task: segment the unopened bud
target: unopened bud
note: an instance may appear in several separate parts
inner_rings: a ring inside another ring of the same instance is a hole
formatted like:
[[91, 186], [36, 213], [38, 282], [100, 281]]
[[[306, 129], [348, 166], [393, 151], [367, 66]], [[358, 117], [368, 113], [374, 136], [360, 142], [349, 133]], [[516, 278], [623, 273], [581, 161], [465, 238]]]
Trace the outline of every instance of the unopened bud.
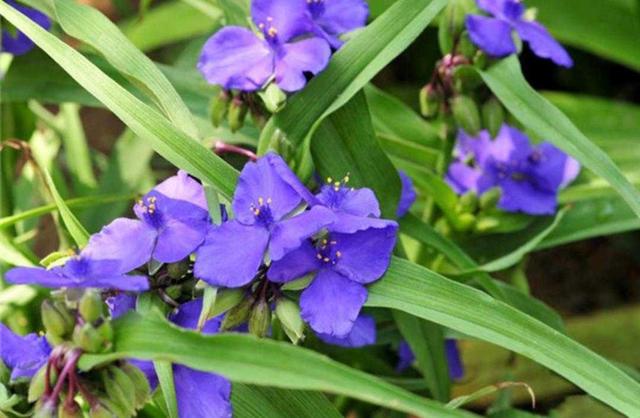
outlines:
[[55, 418], [56, 414], [56, 407], [55, 400], [49, 399], [40, 399], [36, 404], [34, 411], [33, 418]]
[[189, 261], [186, 259], [175, 263], [171, 263], [167, 265], [167, 272], [169, 276], [173, 279], [179, 279], [183, 277], [189, 270]]
[[480, 208], [484, 210], [495, 208], [501, 197], [501, 188], [495, 187], [490, 189], [481, 195], [479, 200]]
[[97, 326], [96, 330], [102, 341], [101, 352], [111, 351], [113, 338], [114, 333], [112, 325], [110, 321], [104, 321], [98, 326]]
[[476, 223], [476, 218], [473, 214], [467, 213], [463, 213], [458, 215], [454, 224], [454, 229], [460, 232], [466, 232], [472, 229]]
[[466, 65], [460, 65], [455, 67], [452, 72], [453, 85], [455, 90], [459, 93], [471, 92], [477, 89], [483, 82], [481, 77], [478, 72], [473, 66], [464, 64]]
[[148, 381], [144, 373], [138, 368], [133, 365], [127, 363], [121, 366], [121, 370], [126, 373], [129, 378], [133, 383], [134, 387], [136, 408], [140, 408], [144, 406], [148, 400], [150, 396], [151, 389]]
[[41, 315], [44, 327], [47, 332], [53, 336], [62, 338], [70, 334], [73, 329], [74, 322], [75, 322], [71, 314], [67, 309], [63, 302], [46, 300], [42, 302], [41, 309]]
[[469, 36], [467, 31], [463, 31], [460, 37], [458, 44], [457, 53], [465, 57], [471, 62], [475, 60], [478, 50], [477, 46], [472, 42]]
[[74, 401], [69, 404], [65, 401], [60, 404], [58, 408], [58, 418], [82, 418], [83, 416], [82, 412], [79, 405]]
[[434, 226], [437, 232], [446, 237], [451, 235], [451, 227], [449, 222], [446, 218], [442, 217], [444, 218], [439, 218], [436, 222]]
[[476, 9], [474, 0], [450, 0], [442, 15], [439, 24], [438, 38], [441, 51], [444, 55], [452, 52], [455, 40], [458, 39], [465, 26], [465, 19], [467, 15], [473, 13]]
[[213, 127], [219, 127], [227, 113], [228, 107], [231, 100], [231, 94], [225, 90], [221, 90], [217, 97], [213, 98], [210, 105], [211, 120]]
[[271, 311], [269, 306], [267, 302], [263, 300], [259, 300], [255, 305], [252, 310], [250, 314], [248, 326], [250, 333], [257, 336], [261, 338], [267, 335], [269, 328], [271, 324]]
[[115, 366], [109, 368], [101, 373], [102, 380], [108, 399], [111, 403], [106, 403], [106, 400], [101, 400], [111, 411], [121, 413], [126, 410], [125, 416], [131, 416], [135, 408], [135, 396], [133, 384], [123, 371], [121, 374], [114, 372], [117, 368]]
[[104, 341], [92, 324], [86, 322], [85, 324], [76, 326], [73, 333], [73, 343], [87, 353], [96, 353], [100, 351], [103, 345]]
[[[29, 402], [34, 402], [42, 397], [45, 391], [46, 385], [46, 373], [47, 365], [45, 364], [33, 377], [31, 380], [28, 391], [28, 396], [27, 398]], [[50, 384], [54, 384], [57, 379], [57, 371], [53, 366], [50, 370]]]
[[466, 132], [471, 135], [477, 134], [481, 129], [481, 120], [477, 105], [475, 103], [471, 97], [460, 95], [451, 100], [451, 108], [455, 122]]
[[91, 323], [97, 320], [103, 315], [104, 311], [104, 303], [101, 296], [98, 291], [91, 290], [87, 290], [82, 297], [79, 302], [78, 309], [80, 314], [85, 321]]
[[3, 385], [9, 384], [11, 371], [10, 370], [0, 358], [0, 384], [5, 384]]
[[228, 122], [231, 132], [235, 132], [242, 128], [248, 111], [248, 105], [239, 97], [234, 97], [231, 101], [228, 111]]
[[89, 417], [92, 418], [112, 418], [116, 415], [112, 412], [108, 409], [102, 404], [98, 402], [97, 402], [90, 408], [89, 413]]
[[475, 225], [475, 231], [480, 233], [487, 232], [494, 230], [500, 226], [500, 222], [499, 218], [491, 216], [481, 216]]
[[235, 328], [240, 325], [244, 323], [248, 320], [251, 309], [254, 302], [253, 297], [247, 297], [238, 304], [228, 311], [223, 320], [221, 326], [221, 330], [229, 330]]
[[297, 304], [290, 300], [283, 297], [281, 297], [277, 300], [275, 312], [277, 317], [282, 325], [283, 329], [292, 342], [295, 344], [304, 339], [304, 330], [305, 326], [300, 314], [300, 310]]
[[503, 108], [499, 101], [494, 97], [492, 97], [483, 104], [482, 108], [482, 112], [483, 126], [489, 131], [491, 136], [494, 137], [496, 136], [503, 124], [505, 119], [505, 113]]
[[268, 111], [272, 113], [276, 113], [282, 109], [286, 103], [287, 97], [285, 93], [278, 87], [276, 83], [270, 83], [265, 90], [258, 93], [262, 99], [265, 106]]
[[464, 213], [474, 213], [478, 206], [478, 198], [475, 192], [471, 191], [461, 195], [456, 206], [456, 211], [461, 214]]
[[419, 97], [420, 111], [422, 115], [426, 118], [431, 118], [436, 117], [441, 107], [443, 96], [432, 84], [428, 84], [420, 90]]

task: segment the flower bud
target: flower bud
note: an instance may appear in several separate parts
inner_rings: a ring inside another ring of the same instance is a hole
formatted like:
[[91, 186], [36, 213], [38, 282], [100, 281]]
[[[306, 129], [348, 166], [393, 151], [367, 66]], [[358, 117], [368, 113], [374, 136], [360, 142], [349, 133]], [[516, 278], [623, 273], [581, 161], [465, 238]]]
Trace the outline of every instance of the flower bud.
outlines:
[[228, 107], [232, 97], [230, 93], [225, 90], [221, 90], [217, 97], [212, 99], [210, 106], [210, 112], [212, 125], [215, 127], [219, 127], [227, 113]]
[[103, 314], [104, 303], [101, 296], [98, 291], [91, 290], [87, 290], [82, 297], [79, 302], [78, 309], [80, 314], [85, 321], [91, 323], [95, 321], [100, 318]]
[[455, 40], [459, 39], [460, 35], [464, 29], [465, 25], [465, 19], [468, 14], [473, 13], [476, 9], [474, 0], [450, 0], [441, 17], [439, 24], [438, 38], [441, 51], [443, 55], [445, 55], [452, 52]]
[[500, 219], [496, 217], [490, 216], [482, 216], [478, 221], [475, 226], [474, 231], [481, 233], [485, 232], [489, 232], [496, 229], [500, 224]]
[[295, 344], [304, 339], [304, 330], [305, 326], [300, 314], [300, 310], [297, 304], [290, 300], [280, 296], [276, 303], [275, 313], [281, 324], [283, 329], [292, 342]]
[[437, 232], [446, 237], [451, 235], [451, 227], [449, 222], [446, 218], [442, 217], [437, 220], [434, 226], [434, 228]]
[[470, 135], [476, 135], [481, 129], [481, 120], [477, 105], [471, 98], [467, 96], [460, 95], [455, 97], [451, 101], [451, 108], [455, 122]]
[[124, 411], [128, 412], [122, 416], [132, 416], [135, 409], [135, 395], [133, 383], [124, 372], [120, 371], [117, 367], [111, 366], [106, 370], [102, 371], [101, 376], [108, 400], [112, 403], [105, 403], [106, 400], [99, 400], [114, 412], [122, 413]]
[[228, 311], [223, 320], [221, 326], [221, 331], [232, 329], [244, 323], [248, 320], [251, 309], [254, 302], [253, 297], [247, 297], [238, 304]]
[[76, 326], [73, 333], [73, 343], [87, 353], [96, 353], [100, 351], [105, 341], [99, 334], [92, 324], [88, 323]]
[[485, 129], [487, 129], [492, 137], [495, 137], [498, 133], [504, 122], [505, 118], [505, 113], [503, 108], [499, 101], [494, 97], [492, 97], [483, 104], [482, 109], [482, 113], [483, 125]]
[[481, 210], [485, 210], [495, 208], [500, 199], [501, 195], [501, 188], [495, 187], [490, 189], [481, 195], [479, 201]]
[[112, 418], [116, 416], [116, 415], [99, 402], [98, 402], [90, 408], [89, 413], [89, 418]]
[[[39, 369], [37, 373], [33, 376], [30, 382], [27, 398], [29, 402], [34, 402], [42, 397], [44, 393], [46, 386], [45, 382], [46, 380], [46, 370], [47, 366], [46, 364]], [[57, 371], [53, 366], [50, 370], [50, 384], [54, 384], [57, 379]]]
[[286, 103], [287, 97], [285, 93], [274, 83], [270, 83], [265, 90], [258, 93], [262, 99], [265, 106], [268, 111], [272, 113], [276, 113], [282, 109]]
[[173, 279], [179, 279], [183, 277], [189, 270], [189, 262], [187, 258], [183, 260], [175, 263], [168, 264], [167, 268], [167, 272], [169, 276]]
[[459, 65], [454, 68], [452, 74], [453, 84], [455, 91], [461, 93], [473, 91], [482, 85], [483, 81], [476, 69], [469, 65]]
[[419, 95], [420, 111], [422, 115], [426, 118], [431, 118], [436, 117], [441, 107], [443, 96], [432, 84], [428, 84], [420, 90]]
[[1, 359], [0, 360], [0, 384], [4, 384], [5, 386], [9, 383], [11, 371], [9, 369]]
[[228, 111], [228, 122], [231, 132], [235, 132], [242, 128], [248, 111], [248, 105], [240, 97], [236, 96], [231, 101]]
[[456, 212], [461, 214], [464, 213], [474, 213], [478, 206], [478, 198], [475, 192], [471, 191], [461, 195], [456, 206]]
[[65, 401], [60, 404], [58, 408], [58, 418], [82, 418], [83, 416], [80, 406], [74, 400], [70, 405]]
[[249, 332], [261, 338], [267, 335], [271, 322], [271, 311], [269, 306], [267, 302], [263, 300], [259, 300], [255, 305], [251, 311], [248, 324]]
[[132, 410], [110, 398], [108, 394], [107, 397], [100, 397], [98, 406], [94, 406], [90, 411], [90, 418], [100, 418], [129, 417], [133, 415], [135, 411]]
[[97, 326], [96, 330], [98, 334], [102, 340], [102, 346], [100, 351], [103, 352], [111, 351], [113, 338], [114, 333], [112, 325], [110, 321], [104, 321], [98, 326]]
[[476, 218], [473, 214], [469, 213], [463, 213], [458, 215], [453, 226], [456, 231], [462, 232], [466, 232], [472, 229], [476, 223]]
[[41, 399], [36, 403], [34, 411], [33, 418], [55, 418], [56, 414], [56, 407], [55, 400], [49, 399]]
[[149, 383], [146, 377], [142, 371], [138, 368], [126, 362], [121, 368], [122, 371], [127, 374], [127, 375], [132, 382], [134, 386], [135, 396], [135, 403], [137, 409], [143, 407], [149, 399], [151, 390]]
[[54, 337], [64, 337], [71, 333], [75, 321], [74, 320], [71, 314], [67, 309], [62, 302], [46, 300], [42, 302], [41, 309], [41, 316], [45, 330]]
[[478, 48], [476, 46], [471, 40], [468, 33], [465, 31], [460, 35], [457, 52], [472, 62], [474, 61], [478, 52]]

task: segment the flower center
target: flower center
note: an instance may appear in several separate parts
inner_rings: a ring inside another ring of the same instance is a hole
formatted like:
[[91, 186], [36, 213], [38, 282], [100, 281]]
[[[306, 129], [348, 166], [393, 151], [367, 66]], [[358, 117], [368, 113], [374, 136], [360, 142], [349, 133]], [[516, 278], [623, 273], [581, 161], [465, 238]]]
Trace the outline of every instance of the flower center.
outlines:
[[324, 14], [325, 9], [324, 0], [307, 0], [308, 9], [314, 19], [318, 18], [322, 15]]
[[324, 238], [318, 241], [317, 248], [317, 253], [316, 257], [325, 264], [330, 265], [335, 265], [342, 256], [342, 253], [338, 249], [337, 245], [337, 241]]
[[271, 202], [272, 204], [272, 200], [269, 196], [266, 200], [262, 197], [259, 197], [257, 203], [259, 204], [251, 204], [250, 208], [254, 215], [257, 223], [258, 223], [266, 227], [270, 226], [274, 221], [274, 219], [270, 207]]
[[162, 225], [162, 215], [157, 206], [157, 198], [154, 196], [150, 196], [144, 199], [138, 200], [137, 204], [140, 208], [142, 212], [143, 220], [146, 223], [157, 229]]
[[336, 209], [340, 208], [344, 200], [350, 192], [351, 192], [355, 189], [347, 187], [347, 183], [349, 182], [349, 175], [347, 175], [340, 181], [334, 181], [330, 176], [326, 180], [327, 185], [329, 188], [327, 195], [327, 202], [325, 202], [325, 205], [331, 208]]
[[262, 22], [258, 24], [258, 27], [262, 32], [265, 38], [268, 42], [273, 44], [277, 43], [277, 38], [278, 32], [277, 28], [273, 24], [273, 18], [269, 16], [266, 18], [266, 22]]

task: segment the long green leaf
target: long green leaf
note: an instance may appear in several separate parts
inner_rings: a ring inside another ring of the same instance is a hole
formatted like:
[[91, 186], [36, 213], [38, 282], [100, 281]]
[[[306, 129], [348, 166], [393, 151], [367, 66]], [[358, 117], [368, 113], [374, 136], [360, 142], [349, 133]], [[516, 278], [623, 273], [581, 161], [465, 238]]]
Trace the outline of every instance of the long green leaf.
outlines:
[[321, 354], [289, 344], [256, 338], [250, 335], [234, 334], [205, 335], [179, 328], [154, 315], [143, 316], [132, 312], [114, 323], [114, 353], [102, 355], [84, 355], [80, 361], [80, 367], [86, 369], [114, 358], [135, 358], [160, 360], [183, 364], [194, 369], [219, 373], [235, 382], [294, 389], [320, 391], [345, 395], [386, 407], [410, 413], [422, 417], [474, 417], [471, 413], [447, 410], [440, 404], [405, 391], [374, 377], [336, 362]]
[[323, 178], [332, 177], [332, 180], [339, 181], [344, 176], [348, 174], [350, 179], [349, 186], [358, 187], [369, 187], [374, 191], [379, 201], [383, 217], [394, 218], [400, 194], [400, 180], [394, 167], [389, 159], [380, 146], [373, 130], [366, 99], [363, 92], [353, 97], [350, 101], [324, 121], [315, 133], [311, 142], [311, 150], [316, 168]]
[[287, 390], [247, 385], [237, 383], [233, 385], [232, 398], [234, 417], [239, 418], [338, 418], [342, 416], [322, 393], [294, 390]]
[[640, 196], [637, 191], [605, 153], [580, 132], [563, 113], [556, 108], [530, 86], [523, 77], [517, 57], [511, 57], [495, 64], [488, 69], [479, 73], [492, 91], [515, 117], [527, 127], [543, 138], [553, 143], [580, 161], [586, 167], [608, 181], [627, 202], [636, 214], [640, 215]]
[[432, 321], [474, 337], [491, 342], [523, 355], [547, 367], [583, 389], [588, 393], [621, 412], [634, 416], [640, 409], [640, 385], [626, 374], [603, 358], [566, 336], [537, 320], [500, 301], [476, 289], [452, 281], [422, 267], [401, 259], [394, 258], [389, 269], [383, 279], [369, 287], [368, 306], [396, 309]]
[[[446, 4], [448, 0], [400, 0], [393, 5], [335, 53], [326, 70], [312, 80], [303, 91], [293, 96], [285, 108], [272, 118], [263, 132], [263, 136], [269, 136], [278, 128], [294, 144], [300, 144], [320, 122], [322, 118], [331, 113], [346, 103], [360, 90], [383, 68], [404, 50], [419, 35]], [[268, 139], [261, 142], [268, 143]]]
[[136, 48], [112, 22], [95, 9], [75, 2], [71, 0], [49, 0], [53, 6], [58, 21], [66, 33], [90, 45], [97, 50], [117, 69], [128, 77], [132, 78], [165, 114], [182, 130], [192, 136], [197, 136], [198, 130], [193, 121], [191, 114], [173, 87], [152, 61]]
[[79, 53], [6, 4], [0, 2], [0, 14], [22, 31], [59, 64], [81, 85], [109, 108], [140, 137], [150, 142], [156, 151], [175, 165], [186, 170], [195, 176], [215, 186], [226, 198], [231, 198], [238, 173], [221, 159], [174, 126], [166, 119], [122, 88]]

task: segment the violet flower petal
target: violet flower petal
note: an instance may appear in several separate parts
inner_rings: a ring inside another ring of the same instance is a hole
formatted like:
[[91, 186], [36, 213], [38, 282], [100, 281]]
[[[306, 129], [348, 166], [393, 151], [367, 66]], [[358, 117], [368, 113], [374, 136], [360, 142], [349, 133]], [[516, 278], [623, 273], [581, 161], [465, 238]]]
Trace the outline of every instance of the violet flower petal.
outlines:
[[44, 337], [40, 337], [33, 333], [25, 336], [21, 336], [16, 334], [5, 325], [0, 322], [0, 357], [5, 364], [12, 370], [11, 375], [11, 380], [23, 377], [30, 378], [45, 364], [50, 354], [51, 348]]
[[232, 418], [232, 408], [230, 400], [231, 392], [231, 382], [219, 375], [211, 373], [195, 370], [188, 367], [176, 364], [173, 367], [178, 413], [180, 417], [199, 418]]
[[401, 181], [401, 193], [396, 213], [396, 216], [399, 218], [403, 217], [404, 215], [408, 213], [410, 208], [416, 200], [417, 196], [413, 183], [412, 179], [408, 175], [402, 171], [398, 171]]
[[[14, 34], [5, 29], [2, 29], [2, 38], [0, 52], [10, 53], [14, 55], [22, 55], [32, 50], [35, 46], [32, 40], [25, 34], [17, 30]], [[38, 10], [25, 6], [12, 0], [5, 0], [9, 5], [30, 19], [45, 30], [49, 30], [51, 27], [51, 21], [48, 16]]]
[[321, 265], [317, 257], [317, 251], [310, 241], [306, 240], [297, 249], [287, 253], [284, 257], [279, 260], [272, 262], [267, 274], [269, 280], [273, 282], [284, 283], [301, 277], [311, 272], [319, 269]]
[[299, 247], [304, 240], [318, 233], [323, 228], [335, 221], [336, 217], [331, 210], [321, 206], [315, 206], [309, 210], [301, 213], [289, 219], [276, 223], [271, 232], [271, 239], [269, 245], [269, 253], [271, 260], [276, 261], [284, 257], [286, 253]]
[[251, 5], [251, 13], [252, 19], [257, 27], [265, 33], [265, 38], [270, 40], [271, 43], [283, 44], [290, 41], [293, 38], [309, 32], [310, 24], [309, 18], [306, 13], [306, 7], [307, 5], [305, 0], [252, 0]]
[[313, 31], [325, 38], [330, 43], [332, 47], [337, 49], [343, 44], [339, 37], [340, 35], [365, 26], [369, 11], [367, 2], [363, 0], [321, 0], [307, 2], [307, 6], [314, 22], [318, 30]]
[[376, 340], [376, 326], [374, 318], [367, 315], [360, 315], [355, 321], [353, 327], [349, 333], [342, 337], [337, 337], [330, 335], [318, 333], [317, 335], [323, 342], [347, 348], [357, 348], [375, 344]]
[[471, 41], [490, 56], [498, 58], [508, 56], [518, 51], [512, 39], [512, 27], [506, 22], [500, 19], [476, 15], [468, 15], [466, 19], [466, 25]]
[[275, 62], [275, 80], [278, 86], [283, 90], [287, 92], [294, 92], [303, 88], [306, 84], [306, 78], [305, 73], [308, 72], [315, 75], [324, 69], [327, 65], [331, 56], [331, 50], [329, 45], [324, 39], [318, 38], [310, 38], [282, 45], [280, 52]]
[[528, 42], [531, 49], [538, 57], [544, 58], [548, 58], [556, 64], [563, 67], [569, 68], [573, 66], [573, 61], [568, 53], [551, 35], [546, 28], [536, 22], [518, 21], [513, 23], [518, 34], [522, 40]]

